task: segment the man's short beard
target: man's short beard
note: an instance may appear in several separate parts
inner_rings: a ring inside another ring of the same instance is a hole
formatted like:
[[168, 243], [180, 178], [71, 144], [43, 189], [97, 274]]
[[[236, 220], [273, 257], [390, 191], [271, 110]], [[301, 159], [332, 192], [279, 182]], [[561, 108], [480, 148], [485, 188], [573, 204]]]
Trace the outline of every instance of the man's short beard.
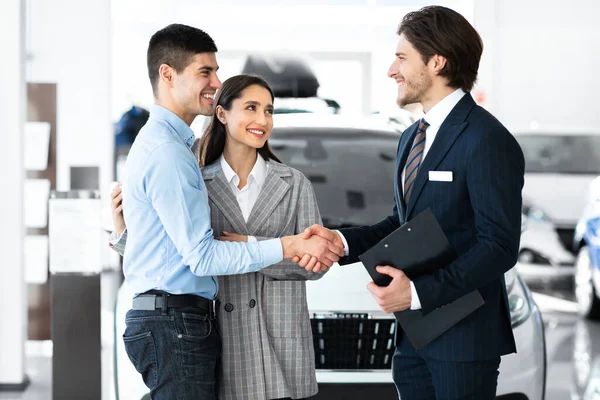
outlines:
[[432, 84], [431, 79], [427, 75], [425, 69], [423, 69], [414, 84], [405, 83], [407, 87], [406, 89], [411, 89], [411, 93], [405, 93], [405, 96], [402, 98], [398, 97], [396, 101], [397, 105], [401, 107], [411, 104], [421, 103], [422, 97], [431, 86]]
[[410, 98], [397, 98], [396, 103], [399, 107], [404, 107], [410, 104], [413, 104], [420, 103], [420, 99]]

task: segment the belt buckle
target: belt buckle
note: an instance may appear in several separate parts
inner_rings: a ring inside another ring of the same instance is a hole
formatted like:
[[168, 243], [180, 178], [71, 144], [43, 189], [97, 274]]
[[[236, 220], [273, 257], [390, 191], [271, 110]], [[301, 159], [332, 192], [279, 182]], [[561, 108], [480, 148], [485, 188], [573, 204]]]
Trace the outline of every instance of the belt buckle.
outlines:
[[136, 304], [133, 308], [137, 310], [155, 310], [156, 295], [142, 295], [138, 296], [134, 299]]

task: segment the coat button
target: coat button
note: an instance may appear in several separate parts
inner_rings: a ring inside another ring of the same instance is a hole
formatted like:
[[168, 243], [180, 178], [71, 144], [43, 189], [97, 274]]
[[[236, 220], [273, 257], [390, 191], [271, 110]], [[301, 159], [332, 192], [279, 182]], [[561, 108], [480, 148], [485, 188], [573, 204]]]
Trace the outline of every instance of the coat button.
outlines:
[[225, 308], [225, 311], [230, 312], [232, 312], [234, 310], [234, 306], [230, 303], [227, 303], [224, 308]]
[[249, 303], [249, 307], [252, 308], [254, 308], [256, 305], [256, 301], [253, 299], [251, 299]]

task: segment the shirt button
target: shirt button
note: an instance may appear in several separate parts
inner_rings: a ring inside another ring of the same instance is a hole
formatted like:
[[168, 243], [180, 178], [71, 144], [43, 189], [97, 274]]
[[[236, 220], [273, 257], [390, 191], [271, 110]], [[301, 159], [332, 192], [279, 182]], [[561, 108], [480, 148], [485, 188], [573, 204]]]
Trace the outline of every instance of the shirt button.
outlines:
[[256, 305], [256, 301], [253, 299], [251, 299], [249, 303], [249, 307], [252, 308], [254, 308]]
[[224, 308], [225, 308], [226, 313], [227, 312], [231, 312], [234, 310], [234, 306], [230, 303], [227, 303]]

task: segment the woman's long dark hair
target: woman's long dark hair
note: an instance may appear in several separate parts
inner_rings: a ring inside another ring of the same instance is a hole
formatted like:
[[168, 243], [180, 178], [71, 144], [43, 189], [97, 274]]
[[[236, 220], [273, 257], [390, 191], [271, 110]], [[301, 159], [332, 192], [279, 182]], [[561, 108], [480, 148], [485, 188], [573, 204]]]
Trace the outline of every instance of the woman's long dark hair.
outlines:
[[[233, 101], [241, 97], [243, 91], [250, 86], [255, 85], [261, 86], [268, 90], [273, 102], [274, 98], [274, 94], [268, 83], [262, 77], [251, 75], [238, 75], [230, 78], [223, 82], [221, 89], [219, 90], [215, 100], [215, 114], [212, 116], [209, 124], [200, 140], [199, 146], [199, 163], [201, 167], [207, 166], [217, 161], [224, 151], [226, 140], [226, 129], [223, 123], [217, 118], [216, 111], [217, 106], [221, 106], [228, 111], [231, 109]], [[258, 149], [258, 153], [266, 160], [273, 160], [282, 163], [279, 159], [272, 151], [269, 146], [268, 141], [266, 141], [263, 147]]]

